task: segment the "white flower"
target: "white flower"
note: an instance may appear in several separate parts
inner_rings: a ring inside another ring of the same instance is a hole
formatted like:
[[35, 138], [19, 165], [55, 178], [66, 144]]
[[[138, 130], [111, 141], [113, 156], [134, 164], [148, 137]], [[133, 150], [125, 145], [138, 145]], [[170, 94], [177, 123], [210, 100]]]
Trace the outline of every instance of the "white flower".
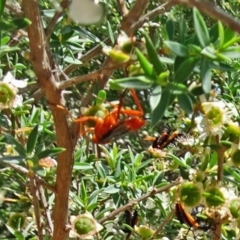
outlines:
[[221, 101], [217, 101], [219, 102], [206, 102], [202, 103], [202, 108], [204, 115], [201, 124], [206, 135], [210, 135], [214, 136], [218, 135], [222, 137], [224, 124], [226, 124], [231, 119], [231, 115], [232, 115], [227, 106], [225, 102]]
[[82, 239], [93, 239], [94, 235], [101, 231], [103, 228], [103, 226], [98, 223], [92, 215], [91, 213], [87, 212], [86, 213], [76, 216], [72, 216], [71, 215], [70, 220], [72, 224], [72, 229], [70, 232], [70, 237], [79, 237]]
[[4, 77], [0, 83], [0, 109], [13, 108], [15, 108], [19, 106], [22, 106], [22, 103], [23, 99], [21, 95], [17, 95], [18, 91], [18, 88], [23, 88], [27, 86], [27, 82], [24, 80], [16, 80], [11, 73], [12, 72], [7, 72], [7, 73]]

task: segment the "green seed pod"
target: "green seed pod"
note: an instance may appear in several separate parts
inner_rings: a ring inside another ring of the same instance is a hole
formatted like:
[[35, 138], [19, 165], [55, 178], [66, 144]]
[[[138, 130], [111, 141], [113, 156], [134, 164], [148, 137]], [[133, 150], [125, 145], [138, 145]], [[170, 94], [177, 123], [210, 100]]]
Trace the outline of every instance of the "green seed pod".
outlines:
[[231, 213], [234, 218], [239, 218], [240, 220], [239, 216], [240, 218], [240, 201], [239, 199], [235, 199], [231, 201], [229, 205], [230, 205], [230, 209], [229, 207]]
[[209, 207], [222, 205], [225, 201], [224, 195], [223, 194], [219, 188], [214, 186], [213, 187], [209, 187], [203, 194], [203, 196], [204, 196], [206, 200], [207, 206], [209, 206]]
[[11, 215], [8, 221], [7, 225], [8, 225], [12, 228], [16, 230], [18, 230], [22, 229], [25, 223], [25, 219], [26, 219], [25, 215], [21, 213], [15, 213]]
[[139, 234], [142, 239], [149, 239], [154, 233], [154, 231], [150, 228], [149, 227], [144, 225], [140, 225], [139, 227], [135, 227], [136, 232]]
[[236, 149], [231, 155], [231, 160], [234, 166], [236, 167], [240, 166], [240, 150], [238, 149]]
[[183, 183], [180, 188], [179, 193], [179, 197], [181, 202], [184, 203], [185, 206], [193, 207], [198, 205], [200, 203], [202, 194], [202, 190], [200, 186], [198, 184], [191, 182], [186, 182], [188, 183]]

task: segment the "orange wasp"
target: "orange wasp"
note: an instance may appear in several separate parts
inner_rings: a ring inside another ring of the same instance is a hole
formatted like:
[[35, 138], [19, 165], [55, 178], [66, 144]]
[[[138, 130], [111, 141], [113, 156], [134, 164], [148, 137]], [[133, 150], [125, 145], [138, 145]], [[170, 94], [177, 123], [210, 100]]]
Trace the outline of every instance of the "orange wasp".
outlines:
[[96, 123], [95, 127], [91, 127], [81, 135], [85, 135], [88, 132], [93, 132], [93, 136], [92, 139], [94, 143], [99, 144], [106, 144], [110, 142], [114, 139], [118, 138], [129, 132], [138, 130], [145, 124], [145, 120], [142, 118], [144, 113], [141, 105], [137, 97], [136, 93], [133, 89], [129, 89], [138, 108], [138, 110], [129, 109], [123, 108], [123, 97], [127, 90], [125, 90], [121, 98], [117, 108], [115, 108], [110, 112], [103, 118], [95, 116], [84, 116], [74, 121], [77, 122], [83, 123], [90, 120]]

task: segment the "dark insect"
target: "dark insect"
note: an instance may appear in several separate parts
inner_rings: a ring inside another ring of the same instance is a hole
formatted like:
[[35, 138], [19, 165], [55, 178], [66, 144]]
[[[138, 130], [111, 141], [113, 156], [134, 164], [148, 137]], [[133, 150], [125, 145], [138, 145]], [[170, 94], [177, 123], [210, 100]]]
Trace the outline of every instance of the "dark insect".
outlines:
[[165, 128], [158, 137], [150, 137], [150, 136], [145, 138], [145, 140], [149, 141], [153, 141], [152, 146], [153, 149], [157, 149], [161, 150], [165, 148], [170, 144], [175, 142], [178, 138], [182, 136], [184, 134], [179, 133], [179, 131], [171, 131], [170, 128]]
[[[132, 211], [128, 210], [125, 210], [125, 223], [130, 226], [132, 227], [130, 228], [134, 228], [134, 227], [138, 222], [138, 211], [137, 213], [136, 209], [132, 215]], [[129, 240], [131, 236], [132, 232], [130, 229], [126, 228], [122, 230], [126, 233], [127, 233], [126, 240]]]
[[[213, 223], [212, 219], [203, 220], [202, 218], [197, 217], [197, 215], [196, 211], [194, 211], [194, 215], [196, 214], [196, 216], [194, 216], [185, 210], [183, 204], [177, 201], [175, 209], [177, 219], [181, 222], [180, 223], [188, 225], [190, 227], [186, 235], [187, 235], [190, 230], [190, 228], [193, 228], [199, 230], [207, 231], [213, 228]], [[209, 221], [210, 220], [212, 221]]]

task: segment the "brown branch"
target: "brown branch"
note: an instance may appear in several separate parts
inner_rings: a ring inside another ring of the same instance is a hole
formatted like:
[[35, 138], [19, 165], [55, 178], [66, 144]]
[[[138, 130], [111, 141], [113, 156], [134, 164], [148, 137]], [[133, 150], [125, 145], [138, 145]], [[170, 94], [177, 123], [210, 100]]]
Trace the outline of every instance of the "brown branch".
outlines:
[[119, 208], [115, 210], [107, 216], [98, 221], [100, 222], [98, 223], [102, 224], [107, 221], [112, 219], [117, 215], [122, 212], [130, 208], [131, 208], [138, 203], [145, 200], [146, 199], [150, 197], [154, 196], [159, 193], [169, 191], [169, 189], [181, 183], [181, 179], [178, 179], [178, 180], [158, 189], [154, 189], [148, 193], [144, 195], [137, 199], [131, 201], [125, 205], [124, 205]]
[[56, 83], [58, 81], [54, 63], [50, 54], [49, 47], [44, 32], [39, 8], [37, 0], [23, 0], [22, 2], [24, 14], [32, 23], [28, 28], [29, 43], [32, 66], [37, 77], [40, 88], [44, 91], [46, 97], [52, 112], [56, 133], [56, 138], [57, 146], [65, 148], [66, 150], [58, 155], [57, 158], [58, 165], [57, 166], [56, 190], [53, 219], [54, 223], [53, 240], [63, 240], [68, 237], [68, 233], [65, 228], [68, 218], [68, 203], [73, 163], [73, 150], [74, 148], [68, 126], [66, 113], [55, 106], [62, 105], [63, 101], [60, 88], [59, 90]]

